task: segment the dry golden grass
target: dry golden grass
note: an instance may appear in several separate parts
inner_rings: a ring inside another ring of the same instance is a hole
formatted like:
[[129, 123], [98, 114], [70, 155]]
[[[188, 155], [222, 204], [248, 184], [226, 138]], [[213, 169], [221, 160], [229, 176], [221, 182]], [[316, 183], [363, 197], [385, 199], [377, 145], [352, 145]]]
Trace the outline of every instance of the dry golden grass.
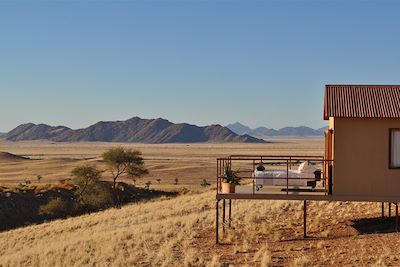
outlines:
[[[6, 232], [0, 234], [0, 266], [220, 266], [225, 263], [235, 266], [273, 266], [278, 265], [307, 266], [324, 265], [324, 266], [390, 264], [395, 267], [399, 262], [399, 235], [395, 233], [363, 235], [351, 232], [348, 222], [355, 217], [367, 217], [377, 215], [379, 208], [376, 204], [359, 204], [312, 202], [310, 206], [310, 227], [309, 234], [314, 238], [302, 240], [301, 220], [296, 220], [296, 216], [301, 210], [301, 202], [271, 201], [234, 201], [233, 206], [233, 229], [228, 229], [222, 239], [223, 245], [215, 246], [213, 236], [215, 219], [214, 200], [215, 192], [211, 190], [202, 193], [185, 195], [172, 199], [165, 199], [126, 206], [121, 209], [113, 209], [93, 214], [23, 228]], [[329, 237], [323, 237], [320, 232], [327, 228], [331, 228], [333, 234]], [[331, 218], [343, 219], [345, 223], [331, 224]], [[312, 220], [316, 217], [320, 218], [318, 226]], [[344, 217], [339, 217], [338, 213], [343, 213]], [[341, 233], [343, 227], [349, 229]]]
[[[126, 206], [121, 209], [113, 209], [88, 215], [37, 225], [0, 233], [0, 266], [229, 266], [400, 266], [400, 234], [392, 233], [360, 234], [353, 225], [355, 219], [379, 217], [380, 205], [372, 203], [322, 202], [309, 202], [308, 233], [311, 238], [304, 240], [302, 236], [302, 203], [294, 201], [233, 201], [233, 227], [221, 236], [222, 246], [214, 245], [215, 201], [215, 190], [201, 191], [199, 184], [203, 178], [214, 182], [216, 157], [231, 154], [300, 154], [317, 155], [322, 153], [323, 140], [319, 139], [291, 140], [282, 143], [259, 145], [227, 144], [167, 145], [125, 145], [142, 150], [151, 174], [142, 180], [161, 178], [160, 188], [176, 188], [172, 184], [174, 178], [178, 176], [182, 186], [195, 188], [198, 193], [191, 193], [171, 199], [162, 199]], [[52, 144], [48, 142], [34, 142], [18, 143], [0, 142], [0, 150], [44, 159], [25, 163], [0, 163], [0, 180], [10, 177], [8, 182], [18, 182], [20, 178], [40, 174], [44, 176], [45, 182], [54, 181], [68, 174], [72, 167], [86, 161], [101, 165], [97, 159], [104, 150], [117, 144], [100, 143], [96, 144], [81, 143], [77, 144]]]

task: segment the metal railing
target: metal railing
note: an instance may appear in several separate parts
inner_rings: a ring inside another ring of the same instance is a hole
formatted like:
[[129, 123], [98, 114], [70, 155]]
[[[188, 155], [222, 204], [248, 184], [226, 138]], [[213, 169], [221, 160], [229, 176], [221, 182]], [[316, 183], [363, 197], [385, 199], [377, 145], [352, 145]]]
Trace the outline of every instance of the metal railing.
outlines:
[[[315, 176], [306, 177], [308, 176], [298, 177], [290, 177], [290, 172], [294, 166], [296, 166], [306, 161], [310, 164], [318, 167], [320, 171], [320, 179], [322, 182], [322, 188], [325, 195], [332, 193], [332, 172], [333, 160], [327, 160], [322, 156], [311, 156], [263, 155], [259, 156], [249, 155], [232, 155], [230, 156], [221, 158], [217, 158], [217, 194], [222, 194], [222, 183], [225, 178], [225, 168], [237, 171], [238, 176], [243, 179], [252, 179], [252, 194], [256, 194], [256, 180], [272, 179], [279, 180], [286, 180], [286, 194], [288, 195], [293, 186], [290, 185], [290, 180], [298, 180], [300, 179], [317, 181]], [[272, 177], [274, 176], [255, 177], [254, 173], [260, 162], [266, 167], [266, 171], [270, 170], [271, 166], [280, 167], [280, 169], [273, 169], [273, 171], [279, 170], [285, 172], [286, 177]]]

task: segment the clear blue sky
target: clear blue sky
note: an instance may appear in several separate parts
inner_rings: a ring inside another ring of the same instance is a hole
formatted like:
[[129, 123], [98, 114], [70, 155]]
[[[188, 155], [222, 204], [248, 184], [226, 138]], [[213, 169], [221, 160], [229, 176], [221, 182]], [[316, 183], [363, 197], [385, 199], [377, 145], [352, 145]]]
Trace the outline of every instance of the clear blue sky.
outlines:
[[325, 83], [361, 83], [400, 84], [400, 5], [393, 1], [227, 1], [67, 1], [0, 1], [0, 131], [7, 131], [24, 122], [46, 123], [54, 125], [64, 125], [74, 128], [85, 127], [100, 120], [121, 120], [136, 116], [147, 118], [163, 117], [175, 122], [188, 122], [200, 125], [219, 123], [224, 125], [231, 122], [239, 121], [253, 127], [262, 125], [277, 128], [289, 125], [323, 126], [322, 113], [323, 88]]

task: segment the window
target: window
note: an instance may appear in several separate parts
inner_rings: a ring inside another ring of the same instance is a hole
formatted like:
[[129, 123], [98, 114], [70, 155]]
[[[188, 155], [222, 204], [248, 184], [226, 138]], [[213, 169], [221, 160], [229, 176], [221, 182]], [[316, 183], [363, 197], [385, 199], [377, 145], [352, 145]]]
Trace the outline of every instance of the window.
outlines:
[[400, 129], [390, 129], [390, 165], [389, 163], [390, 168], [400, 168]]

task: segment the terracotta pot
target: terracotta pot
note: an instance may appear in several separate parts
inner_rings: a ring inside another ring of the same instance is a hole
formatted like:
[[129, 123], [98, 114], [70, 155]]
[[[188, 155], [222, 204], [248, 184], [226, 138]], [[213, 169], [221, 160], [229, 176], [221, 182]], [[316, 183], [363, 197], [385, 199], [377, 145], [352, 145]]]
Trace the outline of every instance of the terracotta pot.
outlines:
[[223, 182], [222, 185], [222, 193], [226, 194], [229, 193], [235, 193], [235, 184], [234, 184]]

